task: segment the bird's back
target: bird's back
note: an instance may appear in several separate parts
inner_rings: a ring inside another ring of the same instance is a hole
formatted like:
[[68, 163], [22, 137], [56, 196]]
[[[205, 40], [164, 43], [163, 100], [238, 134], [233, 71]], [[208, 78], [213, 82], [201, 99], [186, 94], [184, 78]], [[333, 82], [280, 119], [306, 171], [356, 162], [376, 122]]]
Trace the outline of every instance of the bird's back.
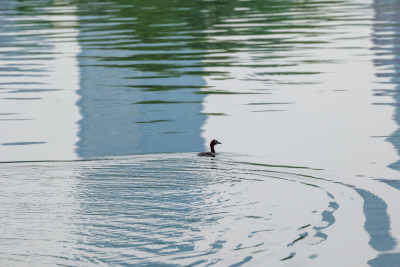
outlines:
[[197, 156], [208, 157], [215, 157], [216, 153], [212, 152], [201, 152], [197, 154], [199, 155]]

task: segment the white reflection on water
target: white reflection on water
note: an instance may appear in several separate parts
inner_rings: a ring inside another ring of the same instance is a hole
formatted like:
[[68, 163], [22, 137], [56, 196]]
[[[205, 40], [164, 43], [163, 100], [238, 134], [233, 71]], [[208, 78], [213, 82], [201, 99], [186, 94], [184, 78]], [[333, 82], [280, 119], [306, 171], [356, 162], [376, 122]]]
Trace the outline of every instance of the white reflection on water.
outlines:
[[[2, 30], [0, 37], [4, 50], [9, 53], [0, 54], [0, 66], [3, 70], [0, 78], [2, 82], [0, 105], [0, 123], [1, 127], [0, 136], [0, 161], [18, 161], [42, 159], [58, 160], [63, 159], [76, 159], [75, 147], [78, 140], [78, 127], [77, 123], [81, 118], [76, 102], [80, 99], [76, 92], [79, 88], [80, 77], [77, 57], [80, 52], [80, 47], [77, 41], [78, 30], [76, 28], [78, 18], [74, 15], [75, 7], [53, 9], [44, 7], [48, 15], [6, 17], [2, 15]], [[44, 29], [36, 25], [42, 23], [49, 23], [54, 29]], [[60, 16], [61, 11], [69, 14]], [[52, 16], [52, 12], [56, 13]]]
[[[397, 177], [397, 172], [386, 167], [398, 157], [391, 144], [374, 137], [388, 135], [396, 129], [397, 123], [392, 119], [393, 107], [377, 107], [375, 103], [389, 101], [392, 97], [378, 97], [372, 93], [377, 84], [371, 38], [373, 13], [371, 9], [360, 9], [368, 3], [352, 5], [342, 5], [328, 15], [337, 19], [344, 9], [358, 23], [348, 25], [346, 20], [319, 21], [319, 26], [325, 30], [320, 34], [303, 32], [296, 37], [303, 42], [294, 46], [293, 51], [260, 49], [233, 53], [231, 61], [237, 62], [238, 67], [233, 66], [229, 68], [207, 67], [207, 71], [226, 71], [227, 79], [219, 80], [214, 77], [206, 77], [207, 85], [225, 91], [249, 93], [229, 96], [229, 100], [225, 95], [208, 95], [204, 102], [204, 113], [224, 113], [230, 116], [209, 116], [203, 128], [205, 141], [216, 137], [225, 144], [219, 150], [262, 156], [277, 164], [316, 166], [347, 175], [365, 175], [375, 177]], [[232, 35], [224, 35], [223, 40], [237, 40], [234, 31]], [[256, 37], [244, 35], [240, 40], [245, 43]], [[271, 68], [262, 64], [277, 65], [273, 70], [277, 74], [271, 73]], [[307, 42], [315, 42], [315, 45], [303, 45]], [[220, 39], [210, 37], [213, 43]], [[233, 26], [228, 23], [220, 26], [229, 27]], [[266, 55], [270, 58], [261, 61]], [[311, 18], [309, 23], [315, 25]], [[292, 41], [289, 34], [288, 41]], [[302, 75], [307, 72], [311, 75]]]
[[[363, 199], [365, 222], [364, 226], [370, 238], [369, 243], [377, 252], [390, 252], [369, 263], [374, 265], [395, 263], [400, 249], [398, 241], [400, 234], [400, 215], [398, 211], [399, 192], [397, 188], [377, 180], [383, 177], [398, 180], [398, 171], [389, 166], [398, 161], [398, 156], [393, 146], [381, 137], [390, 136], [396, 129], [399, 123], [392, 118], [396, 108], [392, 106], [376, 105], [393, 102], [391, 94], [374, 94], [375, 89], [396, 90], [397, 85], [382, 79], [382, 66], [373, 64], [377, 56], [372, 49], [377, 45], [372, 42], [373, 30], [373, 13], [370, 4], [357, 1], [349, 1], [352, 5], [343, 5], [329, 12], [330, 16], [340, 18], [322, 22], [321, 28], [325, 30], [319, 34], [311, 34], [304, 32], [297, 37], [303, 41], [290, 52], [291, 59], [283, 61], [284, 65], [274, 68], [277, 72], [271, 74], [269, 66], [263, 68], [262, 63], [279, 65], [284, 57], [288, 55], [287, 51], [276, 51], [250, 50], [233, 53], [231, 61], [239, 62], [237, 67], [224, 68], [226, 78], [221, 80], [214, 77], [207, 77], [207, 85], [226, 91], [249, 93], [226, 97], [222, 95], [208, 95], [204, 102], [204, 113], [224, 113], [230, 116], [209, 116], [203, 128], [205, 141], [217, 137], [223, 144], [218, 150], [259, 156], [253, 161], [290, 165], [315, 166], [328, 170], [324, 177], [361, 188], [357, 191]], [[344, 255], [348, 251], [355, 253], [362, 251], [361, 244], [338, 244], [343, 237], [347, 241], [354, 232], [339, 224], [327, 231], [341, 227], [322, 247], [330, 244], [333, 251], [337, 245]], [[311, 263], [317, 266], [360, 265], [348, 258], [332, 259], [319, 257]], [[233, 40], [245, 43], [256, 36], [251, 35], [238, 38], [233, 30], [231, 35], [227, 34], [220, 38], [212, 38], [213, 42]], [[355, 218], [354, 210], [348, 209], [344, 218]], [[341, 19], [340, 14], [351, 15], [352, 23]], [[264, 62], [254, 60], [262, 58], [263, 54], [269, 53]], [[212, 67], [207, 71], [222, 71], [222, 68]], [[317, 42], [313, 45], [305, 46], [306, 40]], [[310, 265], [296, 258], [296, 264]], [[228, 19], [220, 28], [231, 26]], [[350, 201], [339, 208], [350, 208]], [[371, 258], [378, 253], [369, 251]], [[311, 75], [298, 75], [307, 71]], [[253, 66], [248, 69], [242, 65]], [[271, 93], [259, 95], [258, 92]], [[310, 21], [309, 25], [314, 25], [314, 21]], [[353, 258], [361, 257], [362, 253]], [[363, 235], [356, 235], [359, 239]]]

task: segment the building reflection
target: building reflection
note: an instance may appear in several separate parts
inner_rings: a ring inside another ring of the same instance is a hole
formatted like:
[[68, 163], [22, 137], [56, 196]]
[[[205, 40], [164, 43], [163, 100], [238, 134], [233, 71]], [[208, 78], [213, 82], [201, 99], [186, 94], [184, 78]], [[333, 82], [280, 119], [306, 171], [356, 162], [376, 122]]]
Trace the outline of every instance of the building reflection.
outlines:
[[[400, 71], [400, 7], [397, 1], [374, 0], [375, 22], [373, 29], [374, 54], [375, 54], [374, 64], [377, 70], [377, 75], [380, 80], [384, 80], [379, 84], [382, 86], [391, 86], [388, 88], [380, 88], [376, 89], [377, 95], [388, 96], [393, 96], [394, 102], [389, 104], [395, 106], [393, 118], [398, 125], [400, 125], [400, 82], [399, 84]], [[367, 221], [364, 228], [369, 232], [371, 237], [370, 244], [375, 250], [382, 252], [376, 257], [368, 262], [370, 266], [396, 266], [400, 261], [400, 253], [392, 253], [396, 246], [396, 241], [389, 235], [385, 236], [385, 231], [389, 232], [389, 224], [385, 223], [384, 212], [391, 207], [385, 207], [386, 203], [382, 203], [384, 207], [379, 207], [379, 199], [374, 195], [370, 195], [376, 198], [372, 206], [369, 210], [369, 216], [374, 218], [373, 223], [368, 222], [368, 208], [363, 207], [367, 212]], [[400, 127], [385, 140], [393, 144], [398, 154], [400, 154]], [[380, 180], [396, 189], [399, 189], [397, 180]], [[400, 171], [400, 160], [389, 165], [390, 168]], [[392, 218], [392, 232], [396, 224], [396, 220]]]
[[80, 42], [83, 50], [80, 55], [81, 81], [79, 94], [81, 98], [78, 102], [83, 118], [79, 123], [80, 128], [77, 152], [80, 157], [84, 158], [143, 153], [197, 151], [203, 147], [203, 140], [200, 136], [205, 117], [201, 112], [204, 95], [194, 93], [205, 86], [205, 80], [197, 73], [202, 71], [200, 64], [201, 55], [204, 51], [191, 47], [187, 41], [202, 37], [184, 33], [191, 19], [199, 10], [192, 8], [184, 9], [185, 4], [153, 0], [126, 7], [126, 1], [115, 0], [107, 3], [83, 3], [79, 6], [82, 16], [80, 22]]
[[[374, 64], [379, 71], [376, 75], [381, 79], [385, 79], [384, 84], [394, 85], [389, 89], [382, 89], [378, 88], [376, 92], [381, 95], [388, 96], [393, 96], [395, 103], [390, 103], [389, 105], [395, 105], [395, 113], [393, 118], [399, 126], [400, 124], [400, 111], [399, 107], [400, 99], [400, 85], [399, 81], [400, 73], [400, 7], [397, 1], [392, 1], [374, 0], [375, 20], [375, 24], [373, 28], [374, 32], [374, 48], [375, 55]], [[400, 127], [386, 140], [393, 144], [398, 154], [400, 154]], [[400, 170], [400, 160], [391, 164], [389, 167], [396, 170]]]

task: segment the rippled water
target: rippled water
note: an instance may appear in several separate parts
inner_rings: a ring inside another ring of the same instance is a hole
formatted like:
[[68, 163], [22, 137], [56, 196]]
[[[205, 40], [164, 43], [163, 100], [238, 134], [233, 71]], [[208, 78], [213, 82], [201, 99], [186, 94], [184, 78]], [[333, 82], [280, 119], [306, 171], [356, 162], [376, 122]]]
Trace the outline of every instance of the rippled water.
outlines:
[[[288, 260], [295, 256], [302, 260], [320, 257], [320, 244], [326, 243], [335, 230], [328, 230], [334, 223], [339, 201], [348, 201], [357, 194], [345, 185], [337, 186], [325, 179], [311, 175], [318, 170], [241, 162], [239, 156], [226, 153], [215, 159], [199, 158], [191, 153], [175, 153], [137, 156], [91, 161], [21, 164], [8, 164], [2, 167], [8, 175], [0, 174], [3, 208], [2, 227], [1, 257], [10, 263], [76, 265], [98, 264], [167, 265], [203, 265], [216, 264], [225, 266], [251, 262], [255, 264], [275, 263]], [[354, 222], [361, 223], [361, 214], [359, 210]], [[342, 212], [349, 208], [344, 206]], [[365, 240], [365, 234], [360, 233]]]
[[[101, 1], [0, 1], [0, 224], [0, 265], [148, 265], [287, 266], [396, 266], [400, 261], [399, 164], [399, 59], [400, 5], [394, 1], [373, 0], [311, 1], [224, 0], [200, 1], [123, 0]], [[221, 141], [216, 158], [197, 158], [195, 152], [208, 149], [208, 143], [213, 137]]]

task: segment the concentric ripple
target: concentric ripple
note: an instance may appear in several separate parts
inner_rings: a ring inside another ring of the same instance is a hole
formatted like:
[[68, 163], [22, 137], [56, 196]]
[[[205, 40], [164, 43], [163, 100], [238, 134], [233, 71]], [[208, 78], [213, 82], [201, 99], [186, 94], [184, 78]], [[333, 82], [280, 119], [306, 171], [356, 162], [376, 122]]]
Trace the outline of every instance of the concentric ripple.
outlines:
[[[89, 264], [162, 266], [167, 265], [237, 265], [248, 262], [252, 263], [269, 262], [274, 265], [285, 262], [293, 258], [313, 260], [320, 258], [320, 246], [329, 240], [331, 233], [327, 230], [337, 223], [336, 212], [340, 206], [336, 199], [336, 186], [325, 186], [331, 182], [309, 175], [319, 171], [301, 167], [265, 165], [247, 162], [240, 162], [237, 155], [227, 154], [217, 159], [199, 158], [192, 154], [179, 154], [158, 154], [88, 161], [64, 162], [48, 162], [1, 164], [7, 175], [1, 174], [0, 201], [3, 205], [0, 222], [3, 226], [1, 232], [0, 259], [12, 264], [20, 261], [33, 264], [45, 263], [62, 265]], [[342, 194], [351, 190], [341, 185]]]

